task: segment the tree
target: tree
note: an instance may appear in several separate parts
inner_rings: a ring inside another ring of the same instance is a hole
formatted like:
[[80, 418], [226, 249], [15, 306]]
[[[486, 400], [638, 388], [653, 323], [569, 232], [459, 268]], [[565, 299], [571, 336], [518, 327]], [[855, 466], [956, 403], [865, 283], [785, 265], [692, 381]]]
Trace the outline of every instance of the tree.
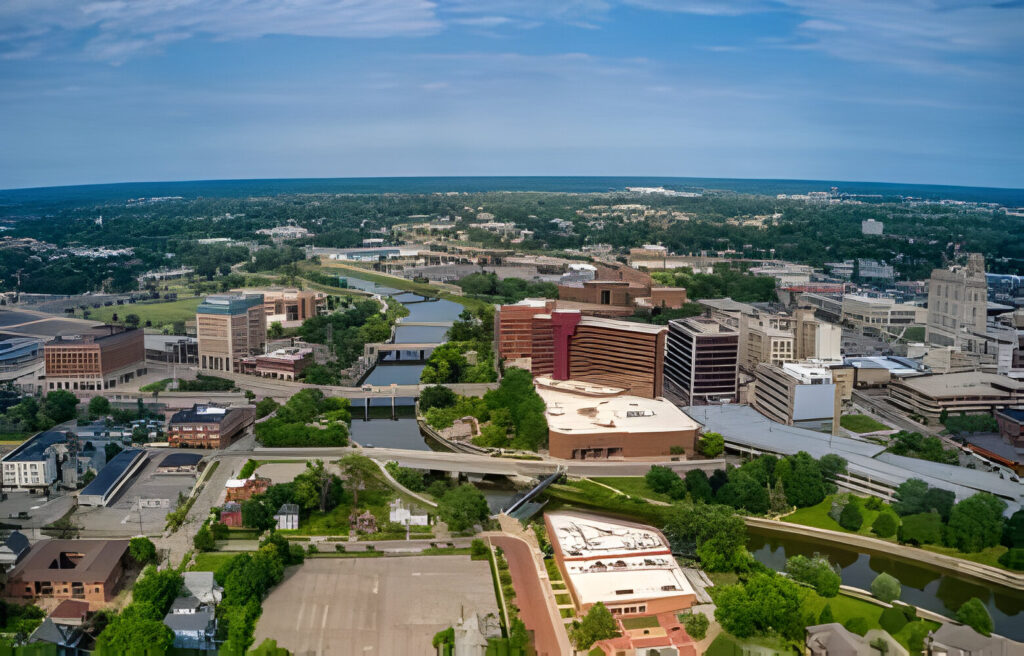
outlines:
[[216, 546], [215, 538], [209, 528], [204, 525], [198, 530], [193, 539], [194, 547], [201, 552], [212, 551]]
[[295, 477], [295, 499], [305, 509], [319, 508], [320, 512], [325, 512], [337, 503], [332, 504], [332, 491], [336, 481], [340, 483], [338, 477], [327, 471], [322, 460], [318, 459], [313, 462], [306, 461], [306, 470]]
[[88, 413], [89, 417], [94, 419], [106, 415], [110, 412], [111, 405], [108, 399], [102, 396], [96, 396], [89, 401], [88, 408]]
[[140, 321], [140, 316], [134, 313], [130, 313], [125, 316], [124, 321], [127, 326], [131, 328], [138, 328]]
[[710, 623], [708, 617], [702, 613], [697, 612], [693, 612], [682, 617], [683, 621], [684, 627], [688, 635], [694, 640], [699, 641], [704, 639]]
[[804, 625], [801, 611], [803, 595], [796, 583], [774, 573], [759, 572], [750, 577], [746, 584], [734, 584], [717, 588], [714, 597], [716, 606], [715, 617], [724, 629], [737, 637], [744, 638], [775, 632], [793, 641], [800, 638]]
[[153, 542], [149, 539], [145, 537], [135, 537], [130, 540], [129, 545], [129, 553], [136, 562], [145, 565], [155, 562], [157, 555], [156, 548]]
[[668, 512], [663, 530], [671, 545], [672, 552], [700, 558], [702, 566], [709, 571], [740, 571], [747, 568], [752, 558], [746, 548], [747, 534], [744, 520], [732, 509], [724, 505], [697, 503], [681, 503], [673, 506]]
[[687, 472], [685, 476], [685, 485], [692, 501], [699, 502], [710, 503], [713, 498], [713, 492], [707, 476], [703, 470], [694, 469]]
[[344, 489], [352, 495], [353, 501], [352, 506], [354, 512], [358, 507], [358, 494], [359, 490], [365, 489], [368, 484], [374, 481], [379, 470], [370, 458], [357, 454], [348, 454], [339, 461], [339, 466], [342, 472], [342, 476]]
[[929, 487], [924, 497], [925, 511], [930, 511], [932, 510], [937, 511], [944, 522], [948, 522], [955, 503], [955, 494], [950, 490], [934, 487]]
[[863, 515], [860, 508], [860, 503], [855, 499], [851, 499], [843, 509], [840, 515], [839, 523], [841, 527], [850, 531], [858, 531], [863, 524]]
[[819, 624], [827, 624], [835, 622], [832, 610], [830, 604], [826, 603], [819, 616], [818, 621]]
[[891, 537], [896, 534], [898, 527], [898, 519], [890, 512], [884, 511], [879, 513], [872, 525], [871, 531], [879, 537], [884, 538]]
[[827, 489], [820, 466], [816, 460], [806, 452], [801, 451], [794, 455], [787, 458], [788, 470], [784, 467], [782, 472], [776, 475], [782, 480], [788, 501], [797, 508], [813, 506], [821, 502], [826, 497]]
[[597, 641], [616, 637], [619, 635], [616, 622], [607, 608], [602, 602], [597, 602], [589, 610], [582, 620], [574, 621], [569, 630], [569, 635], [574, 647], [578, 650], [588, 650]]
[[276, 640], [266, 638], [262, 643], [253, 649], [247, 652], [247, 656], [292, 656], [292, 653], [284, 647], [279, 647]]
[[466, 483], [448, 490], [439, 500], [437, 509], [439, 518], [447, 524], [450, 531], [459, 532], [470, 529], [476, 524], [486, 519], [491, 514], [485, 497], [474, 485]]
[[133, 606], [137, 603], [149, 603], [156, 610], [158, 617], [162, 618], [180, 591], [183, 584], [183, 578], [180, 573], [172, 569], [158, 571], [154, 565], [148, 565], [145, 569], [133, 588]]
[[79, 399], [69, 391], [63, 390], [56, 390], [48, 393], [42, 405], [42, 412], [55, 423], [61, 423], [75, 418], [76, 414], [76, 407], [79, 403]]
[[1018, 510], [1013, 513], [1009, 519], [1005, 522], [1001, 541], [1003, 545], [1012, 548], [1019, 548], [1024, 547], [1024, 510]]
[[701, 454], [710, 458], [714, 458], [720, 455], [724, 450], [724, 437], [720, 434], [716, 432], [707, 432], [702, 435], [698, 444], [698, 449]]
[[870, 586], [872, 594], [881, 601], [889, 603], [899, 598], [901, 593], [901, 584], [897, 579], [884, 572], [878, 575], [872, 582]]
[[146, 655], [153, 656], [166, 653], [174, 643], [174, 633], [159, 619], [138, 618], [123, 614], [115, 618], [100, 634], [96, 642], [96, 653], [100, 656]]
[[925, 512], [912, 515], [904, 516], [897, 530], [897, 538], [899, 542], [917, 545], [928, 544], [938, 544], [942, 541], [943, 529], [941, 517], [937, 512]]
[[254, 528], [261, 530], [266, 530], [272, 527], [276, 523], [272, 516], [277, 509], [271, 509], [265, 504], [262, 498], [254, 497], [242, 502], [241, 507], [243, 527]]
[[280, 405], [274, 398], [266, 397], [256, 404], [256, 416], [258, 420], [269, 415], [277, 409]]
[[991, 635], [994, 628], [992, 619], [988, 611], [982, 602], [977, 597], [972, 597], [961, 605], [956, 614], [956, 619], [960, 622], [970, 627], [980, 634], [987, 636]]
[[775, 514], [782, 514], [791, 508], [786, 497], [782, 480], [776, 479], [774, 488], [770, 491], [770, 511]]
[[671, 469], [665, 466], [653, 465], [645, 475], [645, 480], [648, 486], [654, 491], [658, 493], [668, 493], [672, 486], [680, 481], [680, 477]]
[[978, 493], [954, 505], [944, 535], [944, 543], [966, 553], [974, 553], [999, 544], [1003, 530], [1003, 514], [1006, 508], [1006, 502], [988, 493]]
[[816, 555], [810, 558], [802, 555], [795, 555], [787, 560], [785, 570], [788, 575], [795, 580], [812, 586], [818, 594], [824, 597], [835, 597], [838, 593], [841, 583], [841, 579], [826, 557]]
[[104, 448], [106, 461], [108, 462], [114, 458], [118, 454], [123, 450], [121, 446], [114, 442], [108, 442]]
[[770, 501], [768, 489], [757, 481], [752, 474], [743, 468], [733, 468], [728, 473], [728, 482], [716, 492], [716, 501], [721, 504], [725, 504], [738, 509], [743, 509], [751, 514], [763, 514], [767, 512], [770, 506]]
[[437, 407], [444, 408], [453, 406], [456, 402], [457, 396], [454, 391], [447, 387], [442, 385], [433, 385], [424, 389], [420, 392], [419, 403], [421, 412], [425, 412], [431, 408]]
[[268, 334], [269, 338], [274, 339], [280, 339], [284, 334], [284, 330], [282, 325], [280, 321], [273, 321], [268, 328]]

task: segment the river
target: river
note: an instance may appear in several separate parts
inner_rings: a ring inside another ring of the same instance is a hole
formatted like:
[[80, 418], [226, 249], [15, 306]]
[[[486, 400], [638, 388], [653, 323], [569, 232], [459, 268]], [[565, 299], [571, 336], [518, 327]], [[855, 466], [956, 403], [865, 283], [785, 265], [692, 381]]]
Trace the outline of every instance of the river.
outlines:
[[[410, 397], [397, 397], [394, 404], [404, 408], [397, 420], [390, 419], [391, 398], [373, 398], [369, 412], [358, 400], [353, 407], [352, 437], [356, 443], [366, 446], [423, 450], [432, 450], [432, 446], [421, 433], [409, 407], [414, 405], [415, 399]], [[460, 304], [443, 299], [433, 300], [352, 276], [347, 276], [349, 286], [396, 299], [411, 312], [403, 321], [408, 322], [451, 322], [456, 320], [463, 309]], [[402, 360], [416, 359], [418, 352], [403, 351], [395, 355], [390, 354], [376, 365], [363, 380], [363, 384], [386, 386], [392, 384], [418, 384], [424, 364], [403, 364]], [[401, 326], [396, 327], [394, 344], [443, 343], [447, 328], [442, 326]], [[374, 417], [367, 421], [360, 419], [368, 414]], [[439, 451], [441, 445], [433, 445]], [[382, 413], [383, 408], [389, 409]]]
[[936, 568], [909, 559], [895, 558], [889, 555], [864, 553], [829, 542], [748, 528], [750, 538], [748, 546], [758, 561], [776, 570], [783, 570], [787, 558], [799, 554], [810, 556], [817, 552], [828, 557], [831, 562], [841, 568], [841, 576], [844, 584], [867, 590], [874, 579], [880, 572], [886, 572], [898, 579], [903, 586], [900, 600], [951, 617], [955, 615], [956, 609], [971, 597], [976, 597], [984, 603], [993, 619], [996, 633], [1015, 640], [1024, 640], [1024, 592], [991, 583], [983, 583], [974, 579], [947, 574]]

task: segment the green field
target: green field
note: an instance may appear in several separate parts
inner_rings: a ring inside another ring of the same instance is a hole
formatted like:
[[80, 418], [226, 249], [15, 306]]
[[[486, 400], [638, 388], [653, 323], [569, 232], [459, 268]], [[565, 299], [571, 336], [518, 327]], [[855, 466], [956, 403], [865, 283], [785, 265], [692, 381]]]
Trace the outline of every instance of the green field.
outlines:
[[122, 322], [127, 314], [137, 314], [140, 319], [140, 326], [144, 326], [149, 320], [154, 328], [180, 321], [194, 320], [197, 306], [202, 301], [202, 297], [191, 297], [174, 301], [103, 307], [90, 310], [89, 319], [106, 322], [111, 322], [115, 313]]
[[668, 495], [656, 492], [648, 486], [644, 477], [636, 476], [638, 477], [595, 477], [592, 480], [612, 487], [628, 495], [640, 497], [666, 502], [671, 502], [672, 500]]
[[840, 420], [840, 425], [846, 429], [858, 433], [866, 433], [884, 430], [889, 430], [888, 426], [879, 422], [868, 416], [859, 414], [843, 415]]
[[236, 556], [243, 552], [232, 552], [228, 553], [216, 552], [205, 552], [196, 554], [195, 563], [188, 569], [191, 571], [215, 571]]

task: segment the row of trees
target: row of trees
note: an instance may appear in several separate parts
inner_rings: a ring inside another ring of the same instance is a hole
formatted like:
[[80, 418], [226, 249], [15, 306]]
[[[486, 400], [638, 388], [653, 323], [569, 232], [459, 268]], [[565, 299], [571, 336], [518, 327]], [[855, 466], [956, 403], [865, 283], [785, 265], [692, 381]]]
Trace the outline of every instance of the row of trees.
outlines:
[[0, 433], [31, 433], [49, 429], [55, 425], [76, 418], [79, 399], [73, 393], [63, 390], [56, 390], [48, 393], [41, 400], [34, 396], [26, 396], [0, 416]]
[[515, 303], [529, 297], [558, 298], [558, 286], [548, 282], [533, 282], [513, 277], [501, 279], [494, 273], [472, 273], [455, 282], [467, 296], [482, 297], [495, 303]]

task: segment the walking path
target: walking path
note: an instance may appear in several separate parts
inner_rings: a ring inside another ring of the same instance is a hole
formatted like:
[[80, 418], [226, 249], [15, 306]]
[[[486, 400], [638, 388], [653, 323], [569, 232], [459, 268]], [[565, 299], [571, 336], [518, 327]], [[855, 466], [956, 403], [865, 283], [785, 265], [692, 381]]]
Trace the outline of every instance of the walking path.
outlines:
[[998, 584], [1019, 590], [1024, 590], [1024, 575], [975, 562], [926, 550], [853, 533], [848, 533], [780, 521], [754, 517], [744, 517], [748, 526], [775, 532], [793, 534], [826, 541], [839, 543], [847, 547], [872, 551], [896, 556], [912, 561], [922, 562], [956, 574]]

